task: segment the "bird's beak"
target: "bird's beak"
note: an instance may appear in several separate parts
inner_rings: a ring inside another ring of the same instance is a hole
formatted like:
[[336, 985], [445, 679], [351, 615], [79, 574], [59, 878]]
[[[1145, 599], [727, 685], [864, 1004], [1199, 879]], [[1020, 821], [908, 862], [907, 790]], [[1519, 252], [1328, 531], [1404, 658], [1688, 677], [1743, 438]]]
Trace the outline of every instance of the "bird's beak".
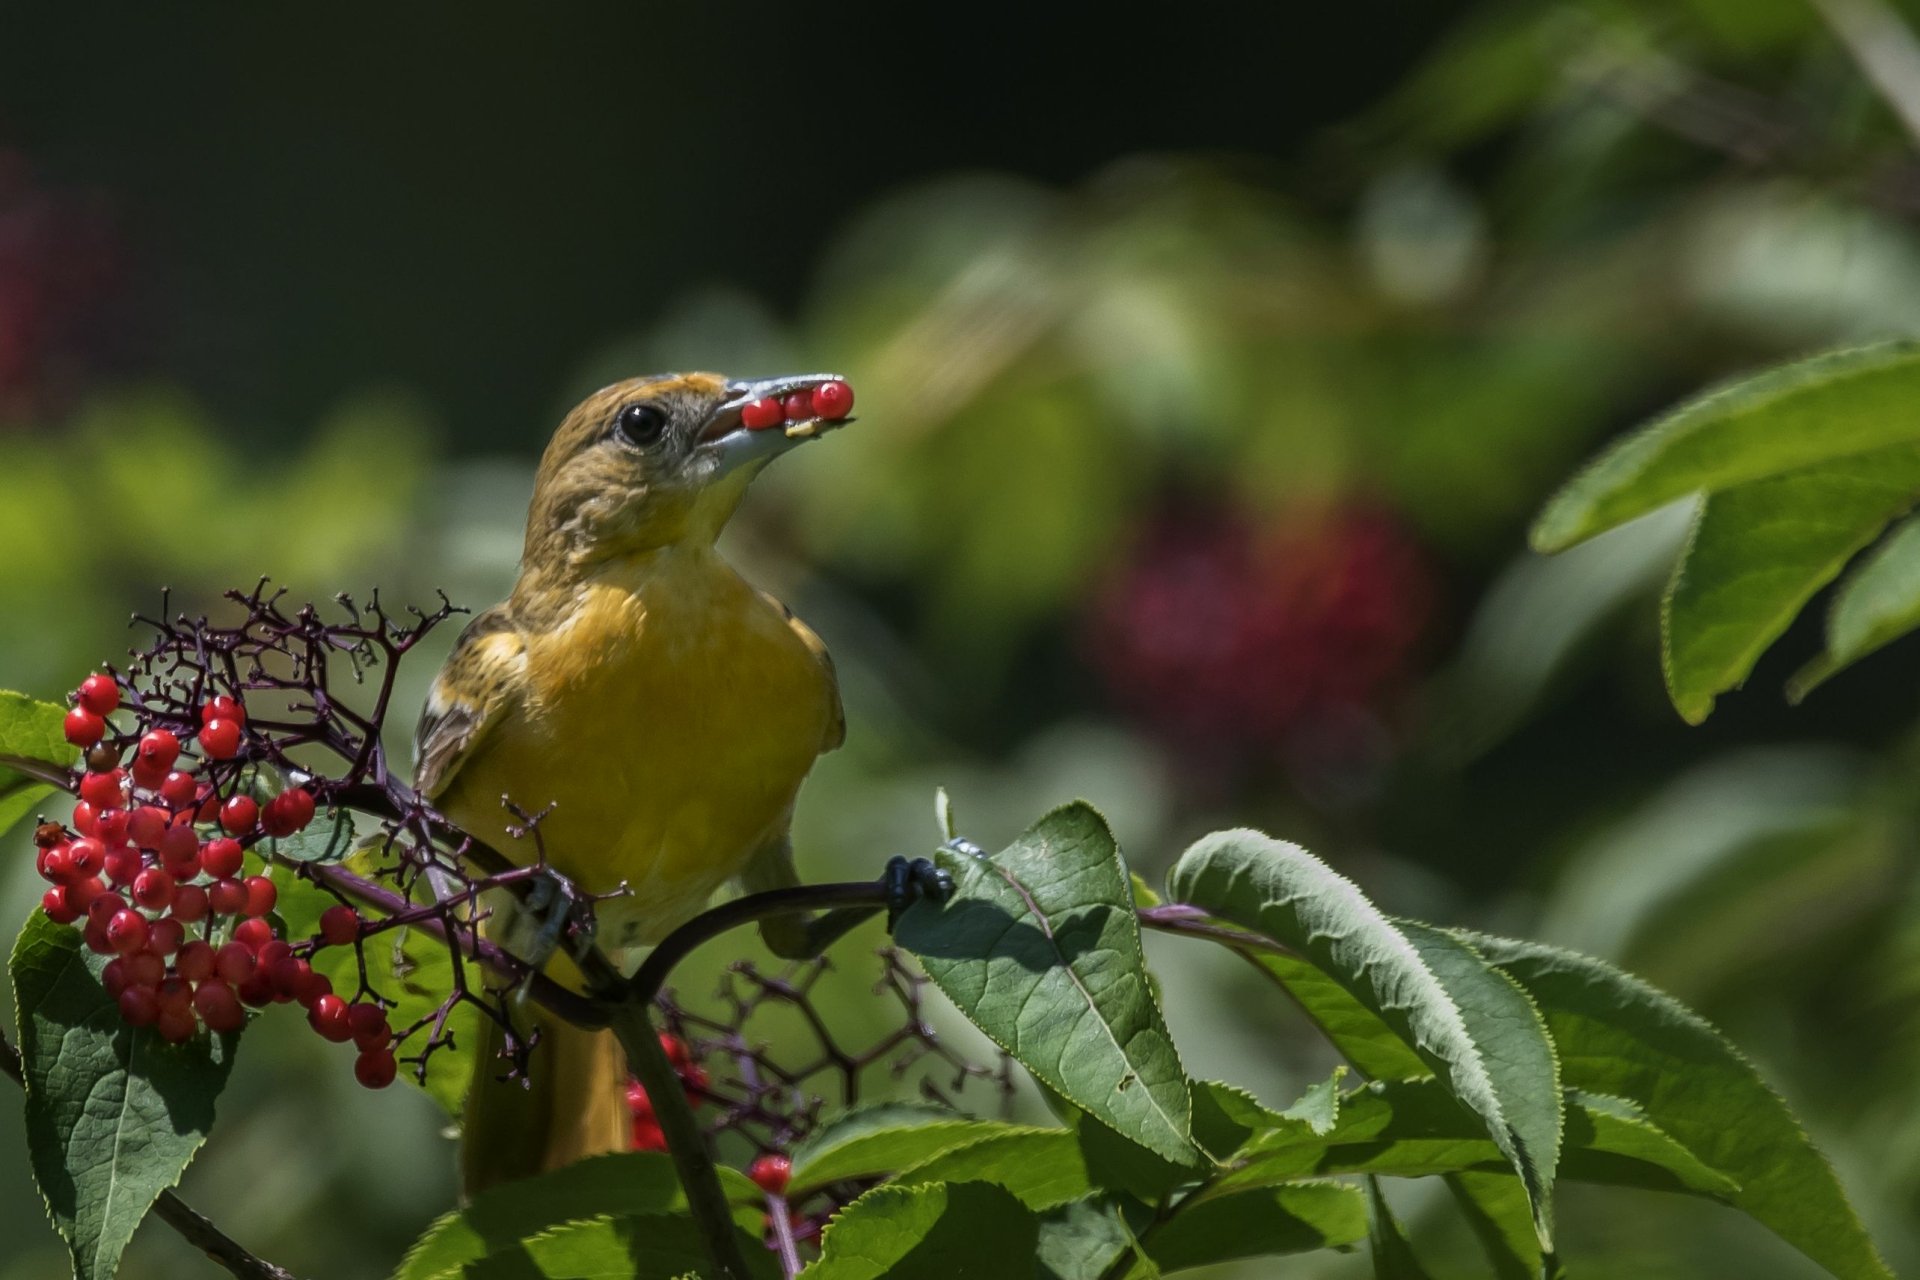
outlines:
[[795, 392], [812, 389], [828, 382], [844, 380], [829, 372], [754, 380], [737, 380], [727, 383], [728, 398], [715, 410], [699, 434], [700, 448], [712, 451], [719, 459], [718, 475], [724, 475], [748, 463], [768, 461], [815, 437], [854, 421], [852, 417], [832, 421], [817, 419], [751, 430], [743, 425], [740, 412], [748, 405], [768, 397], [783, 398]]

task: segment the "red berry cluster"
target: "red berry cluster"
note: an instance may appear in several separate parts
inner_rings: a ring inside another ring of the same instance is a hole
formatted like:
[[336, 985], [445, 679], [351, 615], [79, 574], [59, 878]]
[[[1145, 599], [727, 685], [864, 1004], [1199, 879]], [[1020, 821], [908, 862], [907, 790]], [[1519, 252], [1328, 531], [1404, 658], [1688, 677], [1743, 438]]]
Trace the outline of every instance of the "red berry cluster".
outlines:
[[[647, 1091], [638, 1080], [629, 1080], [626, 1092], [626, 1101], [631, 1119], [631, 1144], [633, 1149], [645, 1151], [666, 1151], [667, 1143]], [[711, 1082], [709, 1076], [696, 1060], [685, 1041], [669, 1033], [660, 1033], [660, 1044], [681, 1082], [688, 1106], [698, 1109], [706, 1099]]]
[[851, 414], [855, 395], [847, 382], [835, 380], [823, 383], [813, 388], [793, 392], [784, 397], [766, 397], [748, 404], [741, 409], [741, 423], [750, 430], [764, 430], [783, 425], [796, 425], [810, 421], [841, 421]]
[[1301, 749], [1300, 735], [1314, 733], [1345, 711], [1370, 709], [1407, 671], [1431, 607], [1435, 584], [1425, 554], [1394, 517], [1364, 506], [1270, 525], [1208, 513], [1173, 514], [1150, 522], [1132, 556], [1095, 603], [1088, 635], [1089, 658], [1116, 700], [1182, 744]]
[[65, 722], [66, 739], [87, 753], [70, 827], [46, 822], [36, 830], [37, 870], [51, 884], [41, 903], [54, 922], [80, 925], [85, 946], [108, 960], [101, 981], [130, 1026], [153, 1027], [169, 1042], [185, 1042], [202, 1023], [213, 1032], [233, 1032], [245, 1024], [247, 1007], [297, 1002], [307, 1009], [310, 1026], [325, 1039], [357, 1045], [356, 1077], [369, 1088], [385, 1087], [396, 1075], [392, 1028], [378, 1003], [344, 1001], [308, 958], [321, 946], [351, 944], [360, 934], [360, 917], [350, 906], [335, 906], [322, 915], [318, 937], [297, 947], [276, 934], [269, 916], [276, 904], [277, 888], [265, 875], [242, 875], [247, 847], [264, 836], [287, 837], [306, 827], [316, 813], [315, 797], [302, 786], [281, 790], [263, 806], [238, 788], [225, 795], [198, 774], [207, 762], [231, 760], [240, 753], [247, 714], [237, 698], [214, 696], [202, 706], [196, 761], [168, 728], [151, 728], [132, 742], [131, 760], [109, 740], [110, 718], [120, 706], [120, 687], [109, 675], [94, 674], [81, 683]]

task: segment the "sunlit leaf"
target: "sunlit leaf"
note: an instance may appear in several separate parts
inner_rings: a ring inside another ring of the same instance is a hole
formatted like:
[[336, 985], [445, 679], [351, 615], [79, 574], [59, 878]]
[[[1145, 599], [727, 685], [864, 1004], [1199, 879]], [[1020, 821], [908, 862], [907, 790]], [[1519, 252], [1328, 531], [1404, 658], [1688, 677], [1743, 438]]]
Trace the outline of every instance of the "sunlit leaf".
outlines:
[[47, 771], [69, 769], [78, 758], [77, 749], [65, 741], [63, 725], [66, 709], [10, 691], [0, 690], [0, 832], [34, 813], [37, 805], [54, 790], [47, 780]]
[[1797, 702], [1829, 678], [1920, 625], [1920, 520], [1909, 519], [1867, 556], [1839, 587], [1827, 618], [1826, 651], [1794, 676], [1788, 687], [1789, 698]]
[[793, 1149], [790, 1189], [795, 1199], [833, 1182], [906, 1170], [947, 1150], [1001, 1134], [1022, 1131], [1020, 1127], [989, 1120], [977, 1120], [931, 1104], [889, 1102], [858, 1108], [833, 1119]]
[[1038, 1237], [1038, 1221], [1016, 1199], [997, 1187], [976, 1183], [905, 1186], [885, 1185], [867, 1193], [833, 1218], [824, 1232], [821, 1257], [801, 1274], [809, 1280], [948, 1280], [958, 1276], [987, 1280], [1032, 1274]]

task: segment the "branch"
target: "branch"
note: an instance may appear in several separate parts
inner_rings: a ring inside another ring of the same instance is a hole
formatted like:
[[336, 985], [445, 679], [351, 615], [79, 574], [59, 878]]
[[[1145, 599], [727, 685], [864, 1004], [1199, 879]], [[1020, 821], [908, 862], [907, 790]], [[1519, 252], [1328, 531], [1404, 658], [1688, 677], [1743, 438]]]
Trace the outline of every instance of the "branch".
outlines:
[[[154, 1213], [191, 1244], [239, 1280], [296, 1280], [293, 1274], [252, 1254], [217, 1228], [211, 1221], [188, 1205], [170, 1190], [161, 1190], [154, 1206]], [[0, 1072], [25, 1088], [22, 1060], [18, 1049], [0, 1032]]]

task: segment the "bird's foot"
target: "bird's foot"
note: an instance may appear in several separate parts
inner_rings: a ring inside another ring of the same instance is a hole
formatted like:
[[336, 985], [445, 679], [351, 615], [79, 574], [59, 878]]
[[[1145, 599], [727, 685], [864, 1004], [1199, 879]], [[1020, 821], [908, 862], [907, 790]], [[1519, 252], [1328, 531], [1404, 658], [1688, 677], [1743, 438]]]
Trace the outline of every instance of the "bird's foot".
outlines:
[[943, 904], [951, 898], [955, 890], [955, 883], [950, 873], [938, 867], [928, 858], [909, 859], [895, 855], [886, 865], [882, 878], [886, 893], [888, 927], [891, 931], [903, 911], [922, 898]]
[[499, 941], [502, 947], [538, 969], [564, 944], [574, 959], [582, 959], [594, 947], [597, 925], [593, 898], [581, 892], [568, 878], [548, 868], [530, 880], [527, 893], [514, 904]]

